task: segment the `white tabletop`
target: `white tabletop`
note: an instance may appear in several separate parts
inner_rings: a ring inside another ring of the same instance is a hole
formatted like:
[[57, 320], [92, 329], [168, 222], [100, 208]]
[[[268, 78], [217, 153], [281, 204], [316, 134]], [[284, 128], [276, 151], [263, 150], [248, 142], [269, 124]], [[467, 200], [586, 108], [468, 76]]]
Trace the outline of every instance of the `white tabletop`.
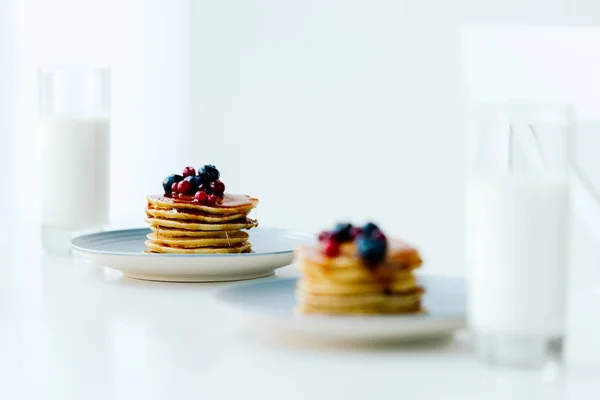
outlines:
[[[417, 399], [597, 399], [600, 386], [600, 369], [592, 365], [571, 365], [560, 371], [516, 371], [485, 367], [472, 356], [466, 333], [460, 333], [452, 342], [387, 348], [336, 348], [280, 341], [258, 336], [229, 318], [211, 297], [211, 290], [224, 284], [176, 284], [139, 281], [121, 277], [121, 273], [73, 259], [42, 255], [36, 228], [20, 228], [19, 236], [2, 232], [0, 291], [0, 398], [5, 399], [244, 399], [361, 399], [382, 397]], [[272, 279], [297, 274], [293, 267], [285, 267]], [[600, 324], [595, 321], [585, 329], [594, 329], [597, 337]]]

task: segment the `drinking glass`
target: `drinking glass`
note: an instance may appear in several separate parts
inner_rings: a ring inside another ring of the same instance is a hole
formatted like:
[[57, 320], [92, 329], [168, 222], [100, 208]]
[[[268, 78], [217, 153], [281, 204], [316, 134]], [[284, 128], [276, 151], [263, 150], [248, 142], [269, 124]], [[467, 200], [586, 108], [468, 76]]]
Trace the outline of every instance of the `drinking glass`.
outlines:
[[42, 243], [45, 249], [53, 253], [68, 254], [71, 236], [77, 232], [93, 229], [100, 229], [108, 224], [109, 214], [109, 171], [111, 72], [109, 68], [65, 66], [66, 67], [40, 68], [39, 73], [39, 127], [41, 138], [41, 173]]
[[561, 359], [565, 326], [566, 278], [569, 245], [570, 205], [572, 187], [571, 168], [572, 141], [575, 127], [574, 112], [569, 107], [516, 104], [502, 105], [485, 105], [477, 108], [476, 115], [474, 156], [470, 171], [467, 198], [467, 250], [470, 273], [468, 319], [477, 355], [489, 363], [516, 366], [540, 366], [550, 359]]

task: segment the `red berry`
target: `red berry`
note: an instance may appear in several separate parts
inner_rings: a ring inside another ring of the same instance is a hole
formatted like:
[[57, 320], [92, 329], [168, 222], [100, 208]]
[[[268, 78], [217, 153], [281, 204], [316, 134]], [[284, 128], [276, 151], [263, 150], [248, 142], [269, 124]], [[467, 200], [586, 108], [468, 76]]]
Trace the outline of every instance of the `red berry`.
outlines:
[[325, 241], [331, 239], [332, 234], [328, 231], [323, 231], [319, 233], [318, 238], [319, 241]]
[[174, 182], [171, 187], [171, 191], [172, 193], [176, 193], [178, 188], [178, 182]]
[[204, 184], [202, 184], [199, 188], [199, 190], [204, 192], [208, 194], [212, 194], [213, 192], [211, 187], [210, 184], [206, 183]]
[[359, 227], [353, 227], [350, 232], [350, 235], [352, 239], [354, 239], [362, 233], [362, 229]]
[[329, 240], [325, 243], [324, 252], [327, 257], [336, 257], [339, 253], [339, 244], [332, 240]]
[[215, 182], [210, 183], [210, 189], [211, 187], [213, 193], [219, 196], [221, 196], [223, 195], [225, 190], [225, 186], [223, 182], [219, 180], [213, 181]]
[[383, 234], [383, 232], [379, 230], [373, 232], [372, 237], [376, 240], [385, 240], [386, 238], [385, 234]]
[[192, 186], [190, 182], [185, 180], [178, 182], [177, 192], [181, 194], [191, 194], [192, 190]]
[[209, 203], [213, 203], [213, 204], [217, 202], [217, 196], [213, 194], [209, 195], [208, 194], [207, 200]]
[[187, 177], [188, 176], [192, 176], [196, 175], [196, 172], [194, 168], [190, 166], [186, 166], [183, 171], [182, 174], [183, 178]]
[[200, 202], [206, 202], [208, 198], [208, 197], [207, 193], [199, 190], [195, 194], [194, 198]]

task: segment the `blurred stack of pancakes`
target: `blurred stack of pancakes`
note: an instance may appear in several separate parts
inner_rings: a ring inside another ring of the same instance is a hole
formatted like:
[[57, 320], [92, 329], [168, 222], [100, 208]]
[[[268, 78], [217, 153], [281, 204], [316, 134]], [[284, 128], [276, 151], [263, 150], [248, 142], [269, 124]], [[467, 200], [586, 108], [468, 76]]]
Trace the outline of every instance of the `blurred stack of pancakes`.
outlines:
[[389, 314], [422, 312], [421, 299], [424, 289], [420, 287], [413, 271], [422, 265], [422, 261], [417, 250], [400, 240], [383, 238], [386, 242], [380, 258], [376, 261], [363, 259], [360, 251], [369, 252], [360, 241], [360, 232], [356, 232], [353, 238], [338, 244], [336, 250], [331, 254], [331, 242], [320, 240], [319, 244], [300, 247], [296, 253], [296, 261], [303, 275], [298, 281], [296, 290], [297, 310], [304, 313], [343, 314]]
[[186, 196], [174, 194], [147, 196], [146, 220], [152, 232], [147, 235], [146, 252], [161, 253], [196, 254], [210, 254], [243, 253], [251, 252], [251, 244], [248, 240], [249, 235], [244, 230], [258, 226], [258, 222], [247, 217], [251, 210], [255, 208], [259, 200], [246, 195], [224, 194], [221, 201], [213, 204], [195, 201], [194, 196]]

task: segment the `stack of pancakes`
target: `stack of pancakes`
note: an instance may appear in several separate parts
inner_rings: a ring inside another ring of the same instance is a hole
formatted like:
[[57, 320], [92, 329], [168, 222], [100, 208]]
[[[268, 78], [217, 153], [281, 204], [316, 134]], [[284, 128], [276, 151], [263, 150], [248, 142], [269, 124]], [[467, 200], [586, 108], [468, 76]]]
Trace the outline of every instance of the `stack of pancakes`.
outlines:
[[417, 250], [399, 240], [389, 240], [385, 259], [375, 264], [365, 262], [357, 256], [355, 242], [341, 243], [339, 256], [327, 257], [321, 249], [322, 244], [300, 247], [296, 253], [296, 261], [302, 272], [302, 277], [298, 282], [296, 292], [298, 311], [305, 313], [342, 314], [378, 314], [415, 313], [421, 311], [421, 297], [425, 290], [418, 283], [412, 271], [421, 266], [422, 261]]
[[201, 203], [194, 200], [193, 196], [161, 195], [152, 195], [147, 197], [146, 220], [150, 225], [152, 232], [147, 235], [146, 252], [163, 253], [198, 254], [251, 253], [251, 244], [248, 240], [249, 234], [243, 230], [258, 226], [258, 221], [248, 218], [249, 213], [258, 203], [258, 199], [243, 195], [225, 194], [221, 202], [216, 204]]

